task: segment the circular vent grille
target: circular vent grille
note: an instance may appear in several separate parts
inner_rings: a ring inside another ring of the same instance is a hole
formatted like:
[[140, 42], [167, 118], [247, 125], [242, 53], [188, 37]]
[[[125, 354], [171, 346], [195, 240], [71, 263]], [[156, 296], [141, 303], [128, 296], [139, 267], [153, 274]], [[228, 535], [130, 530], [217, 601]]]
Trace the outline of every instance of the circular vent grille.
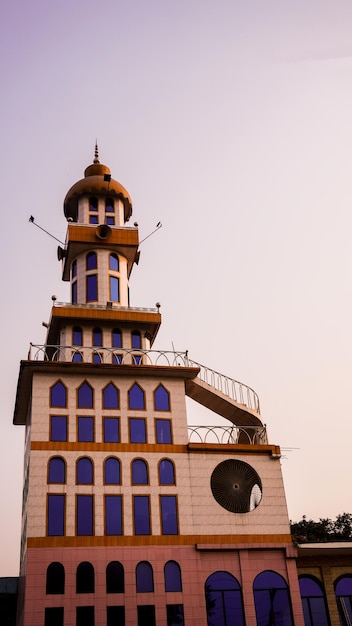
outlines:
[[219, 464], [214, 470], [211, 477], [211, 488], [214, 498], [222, 507], [231, 512], [236, 513], [246, 513], [255, 509], [260, 503], [262, 496], [262, 484], [259, 476], [255, 470], [248, 464], [242, 461], [233, 459], [229, 459]]

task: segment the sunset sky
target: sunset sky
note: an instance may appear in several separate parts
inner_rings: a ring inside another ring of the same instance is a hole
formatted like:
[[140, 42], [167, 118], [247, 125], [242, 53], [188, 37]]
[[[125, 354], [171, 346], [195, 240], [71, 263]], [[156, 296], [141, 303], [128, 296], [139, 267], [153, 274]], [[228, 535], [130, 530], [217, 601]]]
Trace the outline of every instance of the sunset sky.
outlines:
[[[351, 397], [352, 243], [352, 3], [348, 0], [104, 0], [17, 0], [0, 2], [1, 151], [1, 179], [3, 235], [0, 250], [3, 301], [0, 454], [1, 517], [0, 522], [0, 576], [18, 575], [19, 560], [24, 428], [12, 425], [19, 361], [27, 358], [29, 343], [43, 344], [53, 293], [61, 301], [69, 301], [69, 284], [61, 281], [61, 269], [56, 257], [56, 242], [29, 222], [29, 216], [63, 242], [67, 231], [62, 205], [66, 192], [92, 161], [97, 137], [101, 159], [132, 196], [134, 217], [143, 240], [160, 221], [163, 227], [141, 245], [141, 259], [131, 278], [131, 305], [153, 307], [159, 300], [164, 321], [154, 348], [188, 350], [192, 359], [254, 387], [259, 395], [270, 442], [282, 445], [282, 465], [290, 519], [329, 517], [352, 510], [350, 490], [352, 417]], [[205, 415], [189, 402], [189, 422], [217, 423], [219, 417]]]

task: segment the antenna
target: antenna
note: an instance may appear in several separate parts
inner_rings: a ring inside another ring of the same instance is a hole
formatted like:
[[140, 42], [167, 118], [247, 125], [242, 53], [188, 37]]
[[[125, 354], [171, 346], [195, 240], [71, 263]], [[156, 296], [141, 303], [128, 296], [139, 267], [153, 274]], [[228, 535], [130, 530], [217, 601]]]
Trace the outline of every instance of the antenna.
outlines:
[[36, 219], [31, 215], [29, 219], [29, 222], [33, 223], [34, 225], [51, 237], [64, 246], [65, 245], [62, 241], [58, 239], [53, 235], [43, 228], [36, 223], [35, 223], [34, 219]]
[[162, 227], [162, 223], [159, 221], [156, 226], [156, 227], [152, 232], [139, 242], [139, 246], [140, 245], [148, 238], [152, 235], [158, 230]]

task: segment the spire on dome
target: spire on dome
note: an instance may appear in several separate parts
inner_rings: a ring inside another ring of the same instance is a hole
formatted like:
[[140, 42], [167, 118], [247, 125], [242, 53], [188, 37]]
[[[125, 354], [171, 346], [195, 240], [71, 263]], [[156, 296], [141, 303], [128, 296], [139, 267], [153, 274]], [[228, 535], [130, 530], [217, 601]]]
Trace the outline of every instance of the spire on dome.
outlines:
[[94, 164], [98, 164], [100, 163], [99, 159], [98, 146], [97, 141], [96, 139], [95, 148], [95, 157], [93, 162]]

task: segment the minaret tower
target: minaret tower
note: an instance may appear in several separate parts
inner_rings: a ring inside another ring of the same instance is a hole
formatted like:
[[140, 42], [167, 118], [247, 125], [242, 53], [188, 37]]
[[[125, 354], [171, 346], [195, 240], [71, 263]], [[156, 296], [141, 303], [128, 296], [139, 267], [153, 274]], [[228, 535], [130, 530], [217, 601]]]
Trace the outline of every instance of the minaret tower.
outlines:
[[[275, 626], [304, 626], [280, 462], [280, 447], [268, 443], [257, 394], [248, 386], [192, 361], [187, 353], [156, 350], [153, 345], [161, 322], [158, 304], [155, 308], [130, 307], [129, 276], [139, 257], [138, 227], [127, 225], [132, 214], [132, 200], [124, 187], [111, 177], [110, 169], [100, 163], [96, 145], [94, 163], [86, 168], [83, 179], [73, 185], [64, 199], [64, 213], [68, 223], [65, 247], [57, 249], [64, 281], [71, 281], [71, 303], [53, 302], [45, 346], [31, 345], [28, 359], [21, 361], [13, 423], [26, 426], [18, 626], [218, 626], [268, 624]], [[187, 420], [186, 395], [227, 420], [228, 426], [190, 426]]]

